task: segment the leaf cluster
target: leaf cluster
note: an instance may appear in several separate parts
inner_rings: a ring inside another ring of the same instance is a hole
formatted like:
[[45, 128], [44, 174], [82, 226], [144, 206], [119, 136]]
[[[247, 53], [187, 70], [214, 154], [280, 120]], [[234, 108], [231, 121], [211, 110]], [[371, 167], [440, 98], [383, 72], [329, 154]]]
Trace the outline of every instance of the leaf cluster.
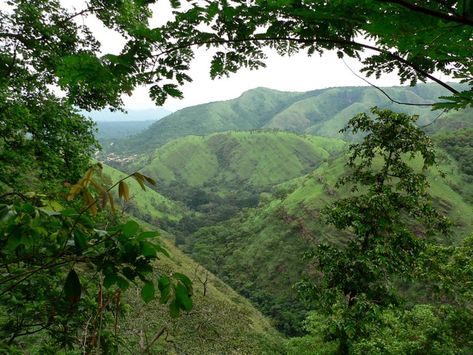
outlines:
[[[117, 185], [125, 186], [124, 178], [107, 189], [97, 181], [95, 175], [100, 173], [101, 165], [97, 164], [88, 170], [78, 183], [71, 187], [66, 201], [48, 200], [46, 195], [30, 194], [7, 194], [2, 196], [3, 201], [0, 207], [0, 257], [2, 261], [2, 277], [0, 281], [0, 297], [2, 301], [0, 326], [2, 337], [9, 344], [17, 343], [17, 338], [37, 333], [47, 334], [58, 347], [76, 347], [83, 343], [92, 348], [97, 347], [97, 339], [103, 336], [101, 326], [107, 322], [114, 322], [109, 313], [113, 309], [116, 324], [119, 310], [120, 293], [128, 289], [131, 283], [141, 286], [141, 298], [148, 303], [155, 295], [155, 285], [159, 285], [162, 303], [169, 303], [171, 314], [176, 317], [181, 310], [189, 311], [192, 307], [192, 283], [185, 275], [176, 273], [170, 277], [163, 273], [156, 274], [153, 263], [162, 255], [169, 256], [166, 250], [157, 239], [159, 232], [143, 231], [136, 221], [121, 222], [118, 216], [109, 216], [110, 221], [102, 229], [98, 222], [99, 212], [98, 207], [103, 195], [112, 207], [114, 203], [110, 190]], [[90, 333], [81, 339], [81, 328], [93, 318]], [[139, 182], [154, 180], [139, 173], [130, 174]], [[73, 200], [82, 194], [82, 208], [75, 205]], [[116, 340], [116, 331], [109, 336]], [[121, 195], [125, 199], [129, 198], [127, 193]], [[168, 281], [166, 287], [161, 287], [164, 281]], [[18, 304], [26, 305], [19, 308]]]

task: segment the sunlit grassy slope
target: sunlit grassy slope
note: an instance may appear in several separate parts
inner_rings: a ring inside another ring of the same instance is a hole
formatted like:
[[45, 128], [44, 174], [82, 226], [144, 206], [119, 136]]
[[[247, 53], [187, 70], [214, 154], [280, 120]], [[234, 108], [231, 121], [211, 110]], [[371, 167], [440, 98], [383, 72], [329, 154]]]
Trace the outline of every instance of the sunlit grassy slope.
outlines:
[[182, 184], [194, 187], [210, 186], [219, 188], [223, 190], [240, 189], [244, 186], [263, 188], [271, 186], [304, 174], [344, 149], [345, 144], [342, 140], [312, 136], [303, 136], [287, 132], [271, 132], [252, 131], [248, 132], [232, 132], [218, 133], [206, 136], [189, 136], [177, 139], [156, 150], [154, 154], [155, 158], [145, 165], [143, 171], [166, 184], [176, 181]]
[[146, 338], [149, 343], [161, 329], [165, 328], [166, 332], [151, 350], [152, 354], [279, 354], [284, 353], [284, 340], [267, 319], [247, 300], [238, 294], [213, 274], [208, 273], [208, 279], [206, 295], [204, 297], [204, 283], [207, 271], [177, 249], [167, 237], [163, 235], [162, 240], [170, 254], [170, 258], [164, 257], [157, 263], [157, 269], [166, 272], [181, 272], [192, 278], [194, 289], [193, 299], [194, 307], [188, 314], [183, 314], [178, 318], [171, 318], [168, 309], [156, 301], [145, 304], [141, 301], [138, 290], [132, 290], [127, 295], [127, 301], [131, 307], [121, 327], [125, 334], [130, 349], [139, 349], [140, 338]]
[[[106, 148], [119, 153], [149, 152], [162, 145], [178, 137], [190, 135], [201, 135], [232, 130], [245, 130], [269, 128], [334, 137], [343, 137], [338, 132], [354, 114], [368, 110], [373, 106], [392, 109], [396, 111], [420, 114], [419, 124], [423, 125], [431, 121], [437, 116], [439, 112], [432, 112], [429, 107], [399, 105], [393, 103], [380, 91], [371, 87], [341, 87], [294, 93], [282, 92], [265, 88], [258, 88], [246, 92], [236, 99], [209, 103], [190, 107], [180, 110], [158, 121], [145, 131], [133, 137], [117, 142], [114, 146]], [[422, 84], [415, 87], [395, 87], [385, 88], [386, 93], [396, 101], [411, 103], [433, 103], [440, 96], [448, 94], [444, 89], [433, 84]]]

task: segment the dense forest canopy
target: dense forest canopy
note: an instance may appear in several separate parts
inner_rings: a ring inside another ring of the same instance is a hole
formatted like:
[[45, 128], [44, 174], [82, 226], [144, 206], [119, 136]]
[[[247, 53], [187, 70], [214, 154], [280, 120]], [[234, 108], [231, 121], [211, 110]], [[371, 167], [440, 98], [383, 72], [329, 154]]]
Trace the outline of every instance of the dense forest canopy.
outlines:
[[[215, 48], [210, 71], [211, 78], [228, 75], [244, 67], [255, 69], [265, 66], [264, 48], [271, 47], [283, 56], [301, 52], [313, 55], [335, 50], [340, 58], [346, 56], [359, 59], [367, 76], [396, 72], [402, 82], [434, 81], [450, 93], [430, 107], [449, 110], [468, 108], [473, 102], [473, 71], [471, 53], [473, 37], [473, 5], [471, 1], [352, 0], [340, 1], [212, 1], [204, 2], [170, 1], [174, 17], [160, 27], [149, 26], [154, 0], [87, 0], [79, 10], [69, 11], [57, 0], [8, 0], [0, 8], [0, 252], [1, 264], [0, 350], [17, 353], [31, 347], [40, 352], [52, 352], [60, 348], [115, 353], [125, 341], [118, 336], [118, 315], [122, 311], [121, 294], [135, 283], [145, 303], [159, 297], [174, 317], [193, 308], [191, 279], [182, 273], [155, 269], [155, 260], [167, 253], [154, 232], [142, 230], [138, 223], [116, 213], [116, 199], [111, 190], [118, 187], [118, 198], [127, 201], [131, 197], [126, 179], [134, 179], [143, 190], [155, 180], [136, 171], [111, 183], [101, 175], [102, 165], [91, 162], [92, 154], [100, 147], [94, 137], [94, 125], [79, 110], [123, 109], [122, 95], [130, 95], [137, 86], [148, 85], [150, 97], [160, 106], [169, 97], [183, 97], [179, 87], [190, 81], [189, 68], [196, 47]], [[351, 233], [339, 247], [324, 243], [315, 247], [309, 259], [319, 273], [297, 285], [300, 292], [315, 309], [305, 324], [309, 336], [290, 343], [295, 353], [309, 352], [318, 346], [326, 353], [467, 353], [472, 350], [471, 273], [471, 238], [458, 245], [439, 244], [449, 232], [449, 224], [431, 203], [426, 172], [438, 162], [430, 138], [414, 124], [418, 117], [374, 108], [371, 115], [361, 113], [351, 120], [348, 127], [365, 138], [350, 147], [347, 168], [349, 172], [340, 182], [359, 194], [336, 201], [322, 214], [336, 229]], [[126, 42], [119, 54], [102, 53], [102, 45], [82, 19], [95, 16], [105, 27], [120, 34]], [[471, 156], [462, 139], [470, 137], [468, 132], [452, 141], [444, 137], [441, 144], [458, 156]], [[435, 292], [427, 299], [404, 300], [412, 281]], [[165, 330], [140, 345], [143, 353], [148, 352]], [[446, 76], [464, 84], [459, 88], [438, 77]], [[397, 334], [404, 323], [410, 325]]]

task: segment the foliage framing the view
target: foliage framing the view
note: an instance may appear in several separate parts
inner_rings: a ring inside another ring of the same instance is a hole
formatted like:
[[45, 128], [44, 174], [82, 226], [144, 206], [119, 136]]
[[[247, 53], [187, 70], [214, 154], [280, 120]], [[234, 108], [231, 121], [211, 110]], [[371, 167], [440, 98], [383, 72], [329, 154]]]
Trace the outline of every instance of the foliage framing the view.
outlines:
[[[188, 311], [192, 310], [192, 283], [187, 276], [177, 272], [171, 276], [153, 271], [153, 261], [157, 259], [159, 254], [168, 255], [166, 250], [155, 240], [159, 233], [150, 231], [141, 231], [137, 222], [129, 221], [122, 223], [113, 215], [103, 216], [115, 222], [105, 229], [98, 229], [101, 223], [86, 214], [97, 215], [99, 206], [104, 207], [109, 202], [113, 212], [115, 203], [110, 191], [117, 185], [119, 197], [126, 201], [130, 198], [126, 179], [132, 177], [145, 189], [144, 181], [155, 183], [152, 179], [140, 173], [134, 173], [120, 180], [109, 188], [104, 187], [95, 176], [101, 173], [101, 165], [97, 164], [87, 171], [82, 179], [70, 189], [67, 200], [72, 200], [80, 194], [83, 199], [83, 207], [64, 206], [57, 201], [46, 199], [46, 195], [13, 193], [2, 195], [1, 216], [1, 253], [3, 274], [1, 285], [2, 312], [9, 316], [1, 322], [1, 335], [9, 347], [21, 336], [43, 333], [50, 335], [51, 343], [45, 342], [43, 352], [49, 346], [58, 346], [62, 348], [82, 347], [84, 352], [98, 347], [109, 353], [118, 347], [117, 324], [121, 311], [121, 293], [138, 280], [142, 284], [141, 297], [146, 302], [152, 301], [159, 288], [161, 303], [168, 304], [172, 316], [177, 316], [181, 310]], [[114, 333], [107, 329], [108, 322], [116, 325]], [[97, 289], [97, 275], [99, 280]]]

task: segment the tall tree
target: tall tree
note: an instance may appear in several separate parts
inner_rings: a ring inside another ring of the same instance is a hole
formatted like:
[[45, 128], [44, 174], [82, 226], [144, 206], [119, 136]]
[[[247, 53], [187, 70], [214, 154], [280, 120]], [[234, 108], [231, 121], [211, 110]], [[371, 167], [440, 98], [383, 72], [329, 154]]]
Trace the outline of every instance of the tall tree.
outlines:
[[400, 304], [401, 300], [396, 283], [402, 280], [412, 280], [421, 255], [434, 235], [443, 236], [448, 233], [449, 222], [434, 209], [428, 191], [429, 186], [426, 171], [435, 164], [435, 152], [431, 139], [414, 124], [418, 117], [373, 108], [374, 118], [362, 113], [351, 119], [346, 129], [366, 134], [362, 142], [351, 146], [347, 166], [349, 174], [340, 180], [340, 184], [349, 184], [354, 196], [341, 199], [325, 208], [324, 213], [326, 219], [338, 229], [350, 231], [352, 235], [341, 248], [328, 244], [320, 245], [313, 255], [316, 267], [321, 276], [314, 283], [311, 295], [320, 302], [319, 312], [330, 314], [328, 330], [330, 336], [339, 342], [339, 353], [344, 354], [352, 353], [353, 343], [369, 337], [372, 330], [371, 325], [379, 321], [377, 313]]

